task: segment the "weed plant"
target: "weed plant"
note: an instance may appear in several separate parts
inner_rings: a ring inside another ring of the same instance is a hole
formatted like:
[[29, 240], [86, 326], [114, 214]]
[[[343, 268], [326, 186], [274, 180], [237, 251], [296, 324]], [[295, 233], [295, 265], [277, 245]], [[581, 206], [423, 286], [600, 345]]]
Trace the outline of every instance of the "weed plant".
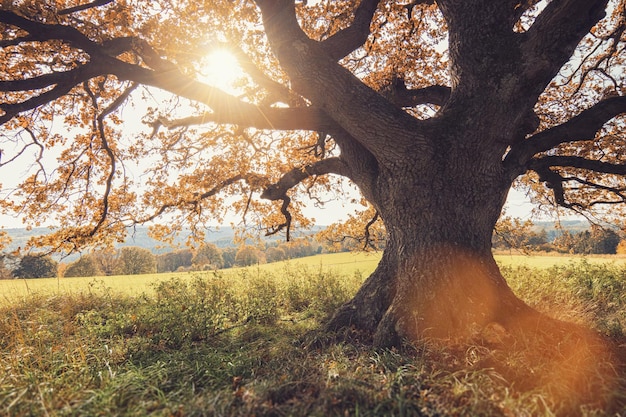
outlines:
[[[624, 369], [611, 365], [608, 355], [596, 376], [582, 383], [591, 395], [567, 396], [570, 381], [547, 378], [555, 373], [544, 362], [533, 362], [522, 347], [507, 351], [479, 344], [445, 346], [426, 341], [391, 350], [373, 350], [359, 333], [348, 328], [340, 339], [322, 333], [320, 324], [358, 289], [364, 277], [288, 265], [281, 271], [271, 273], [247, 269], [235, 276], [201, 272], [187, 279], [179, 277], [156, 284], [150, 295], [131, 296], [118, 293], [97, 282], [85, 293], [45, 296], [35, 294], [0, 308], [0, 416], [347, 416], [447, 416], [619, 415], [624, 409]], [[626, 307], [625, 290], [626, 268], [581, 262], [545, 270], [516, 267], [502, 268], [514, 290], [529, 303], [553, 315], [593, 327], [616, 345], [623, 344]], [[547, 351], [559, 351], [556, 346], [540, 346]]]

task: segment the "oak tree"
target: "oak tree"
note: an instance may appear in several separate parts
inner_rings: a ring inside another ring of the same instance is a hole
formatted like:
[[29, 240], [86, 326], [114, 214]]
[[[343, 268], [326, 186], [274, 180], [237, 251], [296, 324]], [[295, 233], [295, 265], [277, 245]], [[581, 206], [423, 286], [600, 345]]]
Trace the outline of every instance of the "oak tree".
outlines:
[[196, 249], [192, 259], [192, 264], [198, 267], [204, 267], [209, 266], [214, 269], [218, 269], [222, 268], [224, 262], [221, 251], [215, 244], [209, 243], [203, 243], [200, 247]]
[[[188, 227], [196, 235], [232, 210], [274, 232], [289, 234], [291, 228], [311, 225], [301, 209], [307, 198], [321, 204], [328, 196], [341, 195], [346, 177], [357, 188], [386, 230], [387, 240], [380, 264], [352, 300], [342, 307], [328, 325], [333, 328], [352, 325], [372, 333], [378, 345], [396, 344], [403, 338], [460, 336], [493, 322], [510, 330], [539, 316], [511, 292], [491, 254], [492, 232], [512, 185], [524, 188], [537, 203], [594, 215], [616, 214], [625, 200], [624, 73], [624, 0], [332, 0], [310, 1], [278, 0], [149, 1], [9, 0], [0, 5], [0, 116], [5, 210], [15, 210], [33, 225], [50, 219], [67, 226], [35, 243], [65, 250], [121, 238], [127, 225], [164, 219], [153, 231], [162, 236]], [[209, 60], [228, 61], [215, 51], [228, 51], [237, 61], [240, 74], [231, 84], [221, 72], [207, 71]], [[30, 163], [24, 178], [15, 185], [6, 182], [12, 165]]]
[[192, 260], [194, 256], [193, 252], [189, 249], [182, 249], [180, 250], [172, 251], [161, 254], [156, 257], [157, 267], [157, 272], [171, 272], [176, 271], [180, 268], [188, 268], [192, 266]]

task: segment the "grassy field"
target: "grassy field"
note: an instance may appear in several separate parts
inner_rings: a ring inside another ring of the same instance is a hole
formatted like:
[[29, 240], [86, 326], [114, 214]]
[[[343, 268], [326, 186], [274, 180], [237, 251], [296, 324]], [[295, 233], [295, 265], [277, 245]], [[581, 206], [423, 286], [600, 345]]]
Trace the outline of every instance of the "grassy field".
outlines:
[[[76, 294], [93, 292], [105, 287], [124, 294], [137, 296], [146, 293], [152, 293], [155, 284], [171, 278], [187, 278], [201, 274], [211, 276], [213, 272], [172, 272], [168, 273], [125, 276], [88, 277], [5, 280], [0, 280], [0, 293], [2, 297], [0, 303], [13, 302], [18, 298], [36, 294]], [[251, 274], [268, 273], [282, 275], [286, 269], [303, 267], [318, 271], [331, 271], [338, 274], [351, 275], [356, 273], [366, 276], [374, 270], [380, 258], [380, 253], [339, 253], [335, 254], [325, 254], [286, 261], [241, 268], [230, 268], [219, 272], [228, 276], [236, 276], [242, 273]]]
[[448, 345], [419, 342], [396, 349], [372, 349], [367, 338], [348, 328], [339, 334], [322, 332], [320, 325], [337, 307], [351, 297], [378, 260], [378, 255], [339, 254], [299, 259], [295, 261], [214, 272], [117, 277], [0, 281], [5, 300], [0, 309], [0, 416], [316, 416], [549, 416], [556, 415], [613, 416], [626, 415], [626, 357], [626, 267], [618, 260], [554, 258], [550, 260], [499, 255], [503, 273], [514, 290], [531, 305], [551, 315], [587, 326], [603, 337], [586, 340], [575, 333], [551, 344], [543, 340], [518, 340], [513, 346], [493, 345], [480, 340]]
[[[139, 295], [153, 292], [154, 284], [175, 277], [189, 277], [198, 273], [183, 272], [126, 276], [89, 277], [83, 278], [57, 278], [30, 280], [0, 280], [0, 304], [13, 301], [17, 298], [35, 294], [76, 294], [86, 292], [95, 291], [103, 286], [128, 295]], [[228, 275], [237, 275], [244, 270], [250, 273], [262, 273], [281, 274], [285, 268], [302, 266], [317, 271], [331, 271], [338, 274], [351, 275], [356, 273], [366, 277], [374, 270], [380, 258], [380, 253], [334, 253], [314, 256], [244, 268], [232, 268], [221, 272]], [[501, 265], [514, 267], [523, 266], [531, 268], [548, 268], [556, 266], [564, 266], [584, 259], [591, 264], [608, 264], [622, 265], [626, 263], [626, 257], [616, 256], [603, 256], [587, 257], [568, 255], [536, 255], [532, 256], [507, 253], [498, 253], [495, 258]]]

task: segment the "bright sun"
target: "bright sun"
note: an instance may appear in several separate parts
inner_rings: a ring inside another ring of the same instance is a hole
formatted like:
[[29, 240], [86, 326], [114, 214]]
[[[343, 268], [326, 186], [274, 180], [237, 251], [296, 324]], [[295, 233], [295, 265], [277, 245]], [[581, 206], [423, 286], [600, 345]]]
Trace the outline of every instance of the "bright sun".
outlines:
[[237, 79], [241, 78], [244, 74], [234, 54], [226, 49], [216, 49], [208, 54], [203, 61], [203, 68], [200, 74], [200, 80], [206, 83], [225, 90], [232, 90], [234, 87], [234, 83]]

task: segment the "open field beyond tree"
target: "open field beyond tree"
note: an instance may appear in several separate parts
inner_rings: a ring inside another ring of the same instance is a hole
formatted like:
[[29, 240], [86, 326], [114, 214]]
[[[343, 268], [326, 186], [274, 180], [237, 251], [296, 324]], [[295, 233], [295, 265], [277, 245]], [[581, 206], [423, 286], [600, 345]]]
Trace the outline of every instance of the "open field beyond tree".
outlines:
[[[153, 291], [155, 283], [174, 277], [182, 278], [205, 274], [210, 275], [214, 272], [184, 272], [180, 273], [168, 272], [168, 273], [125, 276], [126, 275], [99, 277], [45, 278], [33, 280], [0, 280], [0, 304], [32, 293], [79, 293], [85, 291], [91, 291], [102, 285], [131, 296]], [[345, 252], [319, 255], [243, 268], [232, 268], [219, 272], [227, 275], [238, 274], [244, 271], [251, 274], [266, 273], [279, 274], [283, 273], [285, 268], [297, 266], [304, 266], [313, 271], [331, 271], [339, 274], [350, 275], [358, 273], [365, 277], [373, 271], [380, 260], [381, 253], [350, 253]], [[596, 263], [621, 265], [626, 264], [626, 257], [613, 255], [607, 256], [543, 255], [526, 255], [511, 253], [500, 253], [495, 256], [497, 261], [504, 266], [525, 266], [531, 268], [549, 268], [555, 266], [564, 266], [585, 259], [588, 263]]]

